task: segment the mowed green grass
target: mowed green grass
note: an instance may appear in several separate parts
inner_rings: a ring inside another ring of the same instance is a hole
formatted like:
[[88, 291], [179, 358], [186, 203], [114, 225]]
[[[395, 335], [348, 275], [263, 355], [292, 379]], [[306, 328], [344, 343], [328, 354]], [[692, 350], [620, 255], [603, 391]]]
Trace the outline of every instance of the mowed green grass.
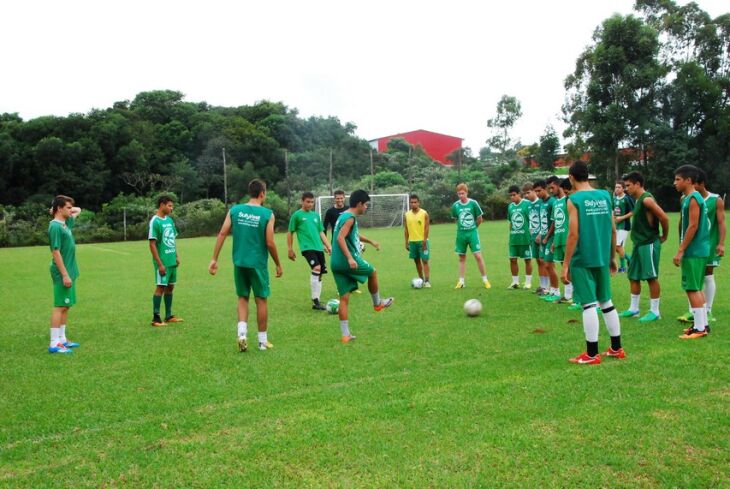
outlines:
[[[294, 264], [286, 260], [285, 235], [277, 235], [285, 276], [273, 280], [270, 304], [270, 351], [237, 353], [235, 337], [236, 307], [228, 241], [222, 253], [219, 276], [206, 273], [214, 238], [179, 239], [181, 262], [174, 309], [186, 322], [158, 329], [150, 327], [153, 274], [146, 241], [77, 246], [79, 303], [70, 311], [69, 337], [82, 345], [72, 356], [47, 354], [51, 290], [48, 269], [50, 254], [46, 247], [0, 250], [1, 311], [0, 332], [0, 487], [302, 487], [702, 487], [728, 487], [730, 460], [728, 341], [730, 278], [726, 266], [719, 268], [713, 335], [698, 341], [678, 341], [681, 326], [673, 319], [685, 311], [686, 301], [671, 259], [676, 249], [676, 235], [665, 246], [662, 257], [663, 321], [643, 326], [632, 319], [622, 322], [626, 361], [607, 360], [599, 366], [575, 366], [566, 360], [585, 349], [580, 314], [540, 302], [532, 292], [506, 290], [510, 276], [506, 255], [507, 222], [487, 222], [479, 229], [493, 289], [482, 289], [474, 261], [469, 257], [466, 290], [452, 290], [458, 274], [451, 225], [432, 226], [432, 290], [409, 288], [415, 270], [405, 251], [401, 229], [363, 230], [383, 244], [380, 253], [369, 247], [364, 255], [378, 268], [382, 294], [397, 297], [393, 308], [374, 314], [367, 292], [352, 297], [350, 324], [358, 342], [341, 345], [337, 317], [309, 309], [308, 268], [300, 256]], [[620, 311], [629, 304], [626, 275], [614, 276], [614, 300]], [[466, 318], [461, 307], [468, 298], [478, 298], [485, 307], [480, 318]], [[323, 299], [336, 297], [333, 279], [325, 277]], [[601, 349], [608, 347], [607, 333], [601, 325]], [[641, 312], [649, 306], [645, 294]]]

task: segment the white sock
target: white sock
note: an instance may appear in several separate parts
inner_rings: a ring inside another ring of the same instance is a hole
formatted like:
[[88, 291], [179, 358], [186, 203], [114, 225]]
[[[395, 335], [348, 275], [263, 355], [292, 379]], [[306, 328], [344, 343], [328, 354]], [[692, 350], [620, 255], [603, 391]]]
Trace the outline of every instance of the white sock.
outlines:
[[260, 343], [267, 344], [268, 342], [267, 336], [267, 332], [265, 331], [263, 332], [258, 332], [258, 342]]
[[238, 324], [237, 329], [239, 338], [240, 337], [244, 336], [243, 337], [247, 336], [247, 322], [243, 321], [239, 321]]
[[60, 328], [50, 328], [50, 347], [56, 347], [60, 341], [59, 340]]
[[706, 307], [709, 312], [712, 308], [716, 291], [716, 285], [715, 280], [714, 275], [706, 275], [704, 278], [704, 288], [706, 303]]
[[380, 299], [379, 292], [374, 292], [376, 293], [371, 293], [371, 296], [374, 307], [380, 305], [381, 301]]
[[489, 281], [488, 280], [487, 275], [483, 275], [482, 277], [482, 281], [485, 282]]
[[560, 291], [559, 287], [553, 288], [552, 286], [551, 288], [551, 294], [554, 296], [560, 296]]
[[319, 280], [319, 275], [315, 275], [313, 272], [310, 276], [310, 283], [311, 299], [316, 301], [319, 297], [317, 293], [317, 287]]
[[321, 296], [322, 286], [322, 282], [321, 277], [320, 275], [318, 282], [317, 280], [317, 289], [316, 287], [317, 296], [318, 300]]
[[640, 308], [640, 294], [631, 294], [631, 304], [629, 308], [630, 311], [635, 312], [639, 312]]
[[692, 312], [694, 317], [693, 322], [693, 327], [698, 331], [704, 331], [707, 322], [705, 316], [706, 312], [704, 307], [697, 308], [693, 308]]
[[514, 276], [513, 274], [512, 279], [512, 284], [515, 285], [519, 283], [519, 276]]
[[660, 298], [656, 298], [658, 299], [650, 299], [650, 311], [656, 315], [656, 316], [660, 316], [659, 308], [660, 302]]
[[583, 322], [584, 330], [586, 341], [591, 342], [597, 342], [598, 340], [599, 322], [598, 315], [594, 302], [593, 307], [584, 308], [583, 313]]
[[65, 332], [66, 325], [61, 325], [59, 329], [59, 342], [62, 343], [66, 343], [67, 341], [66, 335]]
[[619, 319], [618, 314], [611, 300], [600, 304], [603, 314], [605, 324], [610, 336], [613, 337], [620, 336], [621, 333], [620, 328], [620, 323]]
[[531, 288], [532, 282], [532, 276], [528, 275], [527, 275], [525, 277], [525, 284], [527, 288]]
[[549, 278], [546, 276], [540, 276], [540, 286], [544, 289], [548, 289], [549, 285]]
[[461, 284], [464, 284], [465, 283], [464, 278], [465, 277], [460, 277], [458, 282]]
[[569, 300], [572, 300], [573, 296], [573, 288], [572, 283], [567, 283], [564, 288], [565, 292], [565, 298]]
[[347, 336], [351, 336], [349, 328], [349, 321], [347, 320], [340, 320], [340, 322], [341, 332], [343, 337]]

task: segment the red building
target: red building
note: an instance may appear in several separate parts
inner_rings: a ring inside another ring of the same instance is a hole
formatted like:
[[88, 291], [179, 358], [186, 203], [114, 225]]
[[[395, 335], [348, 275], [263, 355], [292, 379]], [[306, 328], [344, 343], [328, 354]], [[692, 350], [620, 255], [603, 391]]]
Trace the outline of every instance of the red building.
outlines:
[[414, 131], [387, 136], [369, 141], [372, 148], [379, 152], [385, 152], [388, 148], [388, 142], [394, 138], [400, 138], [405, 140], [413, 146], [421, 146], [426, 153], [434, 160], [445, 166], [451, 166], [454, 162], [449, 159], [449, 155], [462, 148], [462, 138], [455, 137], [419, 129]]

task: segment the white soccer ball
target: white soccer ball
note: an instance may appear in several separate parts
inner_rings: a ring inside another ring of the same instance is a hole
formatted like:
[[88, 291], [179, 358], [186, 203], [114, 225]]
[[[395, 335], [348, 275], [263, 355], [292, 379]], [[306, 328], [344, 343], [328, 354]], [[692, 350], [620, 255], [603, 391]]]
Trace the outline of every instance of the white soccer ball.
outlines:
[[482, 309], [482, 305], [480, 301], [476, 299], [468, 299], [464, 304], [464, 310], [467, 316], [474, 317], [480, 315]]
[[412, 288], [416, 289], [420, 289], [423, 287], [424, 283], [423, 279], [417, 277], [411, 280], [411, 284]]
[[365, 249], [365, 244], [361, 242], [360, 243], [360, 252], [361, 254], [364, 253]]
[[330, 314], [337, 314], [339, 309], [339, 300], [337, 299], [330, 299], [326, 304], [326, 311]]

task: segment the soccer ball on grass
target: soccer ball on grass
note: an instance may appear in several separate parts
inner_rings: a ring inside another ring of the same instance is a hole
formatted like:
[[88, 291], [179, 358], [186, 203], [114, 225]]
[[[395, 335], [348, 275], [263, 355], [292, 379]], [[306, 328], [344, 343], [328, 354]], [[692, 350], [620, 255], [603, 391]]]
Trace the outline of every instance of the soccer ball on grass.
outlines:
[[411, 284], [412, 288], [416, 289], [420, 289], [423, 287], [424, 283], [423, 279], [417, 277], [411, 280]]
[[475, 317], [481, 314], [482, 309], [482, 305], [480, 301], [476, 299], [468, 299], [464, 304], [464, 310], [467, 316], [471, 317]]

